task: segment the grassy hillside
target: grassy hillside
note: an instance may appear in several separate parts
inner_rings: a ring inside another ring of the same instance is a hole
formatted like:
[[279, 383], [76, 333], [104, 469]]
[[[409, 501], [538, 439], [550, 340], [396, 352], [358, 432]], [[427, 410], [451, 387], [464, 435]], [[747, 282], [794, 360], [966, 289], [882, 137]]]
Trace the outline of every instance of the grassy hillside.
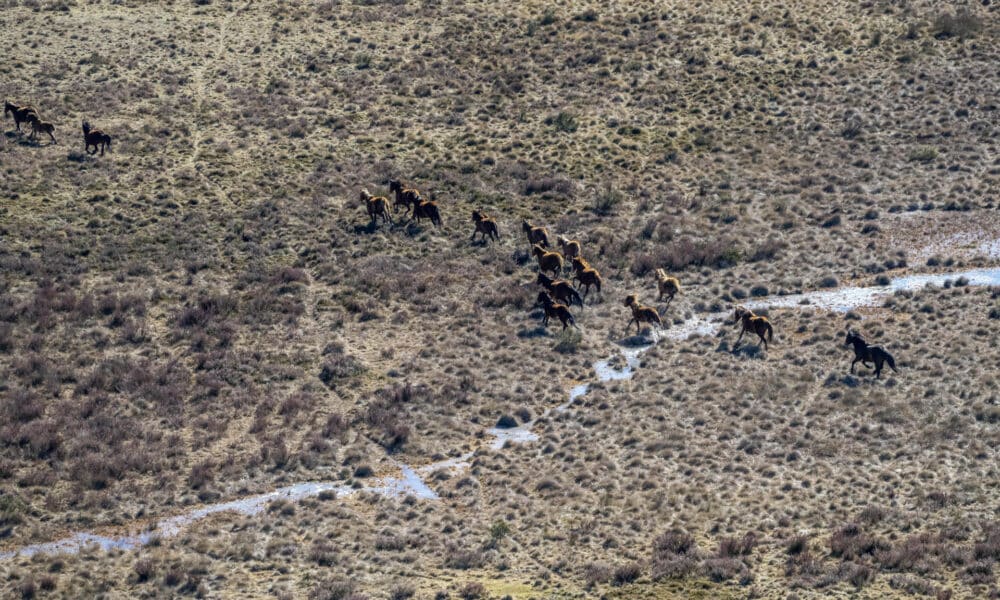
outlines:
[[[475, 451], [468, 472], [437, 472], [428, 482], [441, 500], [391, 499], [372, 493], [272, 505], [263, 517], [217, 516], [142, 550], [3, 561], [5, 590], [26, 597], [409, 597], [707, 597], [983, 597], [996, 591], [1000, 549], [996, 369], [997, 291], [963, 286], [902, 294], [877, 307], [845, 314], [796, 309], [772, 310], [777, 342], [767, 352], [731, 350], [736, 330], [656, 345], [633, 380], [598, 385], [568, 410], [537, 422], [538, 441], [493, 451], [484, 430], [508, 414], [523, 422], [554, 406], [627, 336], [626, 293], [661, 309], [669, 326], [749, 298], [878, 281], [897, 274], [998, 263], [998, 19], [994, 3], [880, 2], [479, 2], [96, 2], [2, 2], [0, 93], [55, 123], [57, 144], [27, 139], [5, 118], [0, 159], [0, 550], [60, 538], [73, 531], [126, 531], [200, 506], [311, 479], [362, 485], [399, 468]], [[521, 229], [522, 218], [577, 240], [606, 283], [576, 314], [580, 333], [540, 330], [534, 262]], [[393, 177], [439, 202], [443, 228], [394, 214], [395, 226], [370, 226], [359, 190], [387, 195]], [[875, 382], [867, 368], [850, 378], [842, 331], [849, 324], [891, 347], [902, 369]], [[653, 270], [663, 267], [681, 279], [683, 291], [669, 307], [657, 302]], [[498, 218], [500, 243], [471, 243], [473, 208]], [[83, 119], [113, 136], [104, 156], [84, 153]]]

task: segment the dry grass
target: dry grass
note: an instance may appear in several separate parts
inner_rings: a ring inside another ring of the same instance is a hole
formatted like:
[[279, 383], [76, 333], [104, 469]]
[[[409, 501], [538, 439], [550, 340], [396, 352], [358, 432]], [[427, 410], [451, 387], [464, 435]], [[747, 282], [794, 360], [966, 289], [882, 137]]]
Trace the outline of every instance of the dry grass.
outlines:
[[[57, 128], [58, 145], [35, 144], [5, 128], [0, 143], [0, 530], [6, 548], [89, 529], [113, 530], [295, 481], [335, 479], [351, 485], [394, 468], [476, 450], [470, 470], [429, 477], [440, 502], [372, 495], [278, 506], [261, 518], [219, 516], [143, 550], [4, 561], [4, 593], [18, 597], [222, 595], [335, 598], [552, 596], [669, 597], [986, 596], [996, 587], [996, 405], [995, 294], [966, 287], [901, 295], [859, 316], [868, 335], [888, 342], [903, 372], [875, 383], [867, 370], [848, 377], [843, 316], [796, 310], [771, 311], [777, 342], [767, 354], [721, 352], [736, 334], [661, 344], [647, 354], [636, 380], [597, 385], [572, 408], [536, 422], [537, 443], [487, 451], [483, 431], [504, 415], [542, 415], [624, 336], [623, 290], [652, 298], [656, 267], [680, 276], [685, 290], [663, 315], [666, 324], [743, 299], [887, 277], [907, 270], [994, 264], [982, 242], [997, 236], [996, 21], [992, 5], [945, 10], [934, 3], [846, 2], [787, 7], [765, 2], [528, 4], [360, 2], [292, 5], [215, 0], [149, 5], [131, 2], [5, 2], [0, 25], [20, 33], [0, 41], [5, 97], [34, 104]], [[544, 333], [531, 311], [535, 273], [519, 228], [522, 217], [578, 240], [608, 287], [576, 312], [580, 334]], [[442, 205], [443, 229], [411, 223], [373, 229], [356, 199], [360, 187], [385, 195], [389, 177], [414, 185]], [[473, 207], [497, 216], [502, 240], [488, 246], [468, 244]], [[103, 157], [84, 155], [78, 127], [84, 118], [114, 136], [114, 149]]]

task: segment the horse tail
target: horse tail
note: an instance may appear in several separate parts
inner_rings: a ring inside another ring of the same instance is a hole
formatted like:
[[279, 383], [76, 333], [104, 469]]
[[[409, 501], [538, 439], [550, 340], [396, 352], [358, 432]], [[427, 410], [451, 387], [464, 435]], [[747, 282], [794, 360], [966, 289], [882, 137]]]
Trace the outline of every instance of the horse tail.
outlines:
[[580, 294], [576, 290], [572, 290], [571, 301], [575, 301], [582, 309], [584, 305], [582, 298]]
[[765, 322], [766, 329], [769, 342], [773, 342], [773, 329], [770, 323], [769, 322]]
[[894, 372], [898, 372], [895, 365], [893, 357], [887, 352], [885, 352], [885, 356], [887, 364], [891, 367]]

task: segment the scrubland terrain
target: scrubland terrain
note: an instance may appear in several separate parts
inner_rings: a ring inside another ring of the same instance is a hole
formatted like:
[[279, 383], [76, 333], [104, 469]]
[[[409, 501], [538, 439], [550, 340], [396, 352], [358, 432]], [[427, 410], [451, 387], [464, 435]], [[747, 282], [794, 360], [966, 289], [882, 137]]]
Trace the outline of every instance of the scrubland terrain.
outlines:
[[[659, 308], [668, 326], [749, 298], [877, 282], [898, 274], [993, 266], [999, 258], [998, 9], [990, 2], [540, 2], [89, 2], [0, 2], [1, 94], [55, 122], [58, 144], [28, 140], [5, 118], [0, 160], [0, 551], [83, 532], [135, 531], [163, 517], [301, 481], [334, 480], [361, 488], [384, 475], [473, 451], [468, 470], [439, 470], [426, 480], [441, 499], [394, 498], [372, 493], [273, 503], [262, 516], [216, 515], [139, 550], [9, 558], [0, 562], [5, 597], [554, 598], [996, 598], [1000, 551], [998, 332], [1000, 290], [959, 285], [897, 294], [878, 306], [846, 313], [786, 308], [768, 312], [777, 332], [770, 350], [733, 346], [737, 330], [655, 345], [632, 380], [598, 384], [571, 406], [534, 424], [540, 440], [493, 450], [485, 431], [506, 414], [521, 423], [565, 401], [570, 386], [593, 380], [592, 363], [616, 353], [630, 315], [621, 303], [628, 292]], [[524, 218], [579, 241], [605, 282], [575, 313], [580, 332], [540, 329], [534, 263], [519, 225]], [[386, 193], [389, 178], [402, 179], [439, 203], [445, 224], [370, 225], [358, 192]], [[847, 325], [888, 346], [901, 372], [848, 374]], [[102, 157], [84, 154], [80, 123], [84, 119], [113, 136], [113, 150]], [[473, 208], [498, 218], [500, 243], [469, 243]], [[669, 307], [656, 303], [655, 268], [679, 276], [684, 289]]]

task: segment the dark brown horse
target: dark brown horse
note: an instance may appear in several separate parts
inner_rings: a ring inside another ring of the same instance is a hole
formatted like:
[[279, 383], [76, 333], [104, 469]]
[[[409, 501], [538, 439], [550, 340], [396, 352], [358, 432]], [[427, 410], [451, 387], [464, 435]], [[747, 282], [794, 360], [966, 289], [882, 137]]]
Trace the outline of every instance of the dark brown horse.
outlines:
[[33, 118], [37, 119], [39, 116], [36, 109], [29, 105], [21, 106], [13, 104], [9, 101], [5, 101], [4, 110], [4, 116], [11, 114], [15, 122], [17, 132], [21, 130], [19, 125], [23, 122], [30, 123]]
[[395, 194], [395, 201], [393, 204], [393, 210], [396, 211], [401, 207], [408, 211], [411, 207], [415, 208], [421, 199], [420, 192], [414, 188], [405, 188], [400, 181], [390, 180], [389, 185], [390, 192]]
[[895, 366], [893, 357], [885, 350], [880, 346], [869, 346], [859, 333], [848, 330], [845, 341], [845, 345], [853, 345], [855, 357], [851, 364], [850, 373], [854, 373], [855, 364], [860, 361], [867, 367], [869, 362], [874, 364], [876, 378], [879, 379], [883, 364], [887, 363], [894, 372], [898, 372]]
[[[111, 151], [111, 136], [98, 129], [93, 129], [87, 121], [83, 121], [82, 126], [85, 142], [85, 152], [92, 154], [96, 154], [99, 148], [102, 157], [106, 146], [108, 151]], [[92, 145], [95, 151], [91, 152], [89, 150]]]
[[742, 327], [741, 332], [734, 345], [734, 349], [738, 346], [745, 332], [750, 331], [756, 334], [764, 344], [765, 350], [768, 348], [768, 341], [773, 341], [773, 329], [767, 317], [755, 315], [752, 311], [744, 307], [738, 306], [735, 310], [733, 323], [736, 324], [742, 322]]
[[413, 211], [412, 218], [419, 223], [422, 218], [428, 218], [436, 226], [440, 227], [442, 223], [438, 207], [437, 202], [433, 201], [423, 200], [418, 198], [418, 201], [413, 206]]
[[556, 280], [547, 276], [546, 274], [539, 272], [535, 282], [541, 285], [557, 300], [571, 306], [575, 303], [583, 308], [583, 300], [580, 294], [572, 285], [569, 281], [563, 280]]
[[536, 307], [541, 307], [545, 310], [542, 322], [543, 326], [547, 326], [550, 317], [558, 318], [563, 324], [563, 329], [567, 329], [567, 324], [575, 326], [575, 320], [566, 305], [557, 303], [545, 292], [540, 292], [537, 299]]

